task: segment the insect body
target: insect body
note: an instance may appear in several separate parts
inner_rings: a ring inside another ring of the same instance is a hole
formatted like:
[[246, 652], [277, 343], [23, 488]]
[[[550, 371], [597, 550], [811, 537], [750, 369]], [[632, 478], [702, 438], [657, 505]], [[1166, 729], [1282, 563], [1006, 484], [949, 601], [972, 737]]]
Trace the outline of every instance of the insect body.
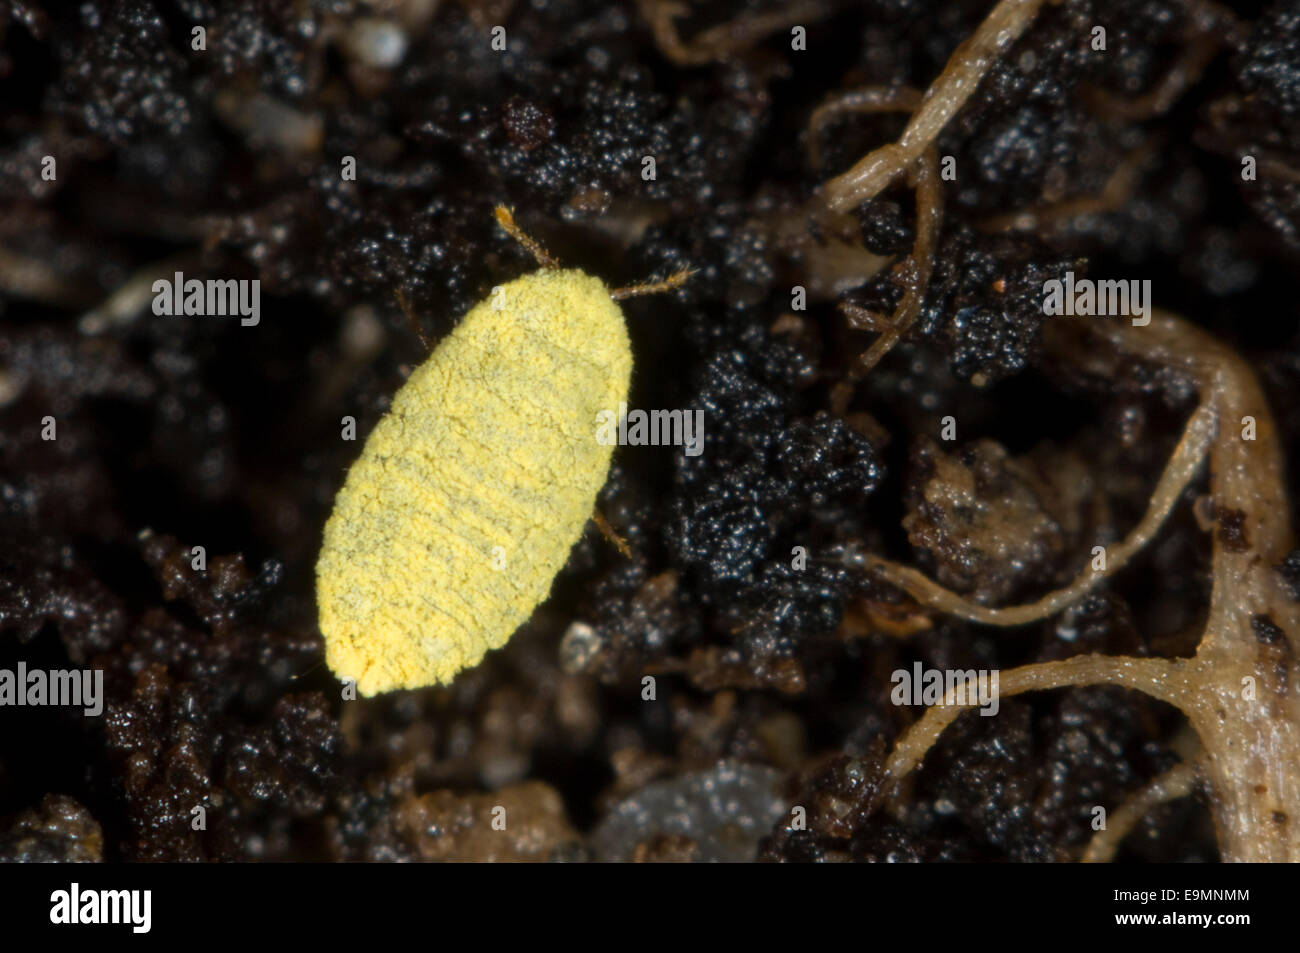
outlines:
[[[687, 275], [617, 293], [583, 271], [546, 268], [499, 287], [477, 305], [396, 394], [390, 411], [375, 427], [339, 493], [326, 527], [317, 567], [317, 600], [328, 665], [339, 676], [353, 678], [363, 696], [449, 681], [460, 670], [477, 664], [488, 649], [502, 646], [544, 598], [586, 523], [609, 468], [613, 447], [596, 441], [596, 414], [627, 400], [632, 358], [622, 313], [614, 298], [673, 286]], [[546, 265], [553, 263], [534, 242], [517, 234]], [[515, 234], [509, 214], [501, 208], [497, 218]]]

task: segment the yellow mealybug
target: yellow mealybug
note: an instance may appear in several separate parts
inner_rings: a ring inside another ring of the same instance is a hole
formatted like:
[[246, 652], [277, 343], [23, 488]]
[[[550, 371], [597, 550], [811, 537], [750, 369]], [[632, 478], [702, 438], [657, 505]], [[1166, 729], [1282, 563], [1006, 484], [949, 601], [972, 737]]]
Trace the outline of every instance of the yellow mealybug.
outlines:
[[375, 427], [334, 501], [316, 568], [319, 617], [329, 667], [339, 676], [353, 678], [363, 696], [444, 683], [507, 641], [543, 599], [584, 527], [608, 473], [613, 447], [595, 439], [596, 414], [627, 401], [632, 355], [618, 299], [677, 287], [690, 275], [683, 271], [665, 281], [612, 291], [602, 281], [577, 270], [559, 269], [541, 247], [517, 229], [507, 209], [497, 208], [497, 221], [537, 257], [542, 269], [499, 287], [473, 309], [395, 395], [390, 411]]

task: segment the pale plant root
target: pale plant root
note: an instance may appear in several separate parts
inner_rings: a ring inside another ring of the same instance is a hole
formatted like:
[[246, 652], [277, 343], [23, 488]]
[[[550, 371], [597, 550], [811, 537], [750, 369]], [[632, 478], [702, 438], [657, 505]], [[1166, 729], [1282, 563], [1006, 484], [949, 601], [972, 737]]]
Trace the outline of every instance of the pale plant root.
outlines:
[[[940, 188], [937, 151], [929, 145], [911, 171], [916, 205], [916, 239], [911, 254], [894, 267], [906, 285], [903, 297], [890, 317], [879, 317], [853, 305], [842, 305], [851, 325], [857, 327], [870, 326], [880, 334], [870, 347], [854, 361], [846, 375], [834, 388], [831, 397], [832, 412], [842, 415], [848, 408], [856, 386], [892, 348], [911, 326], [919, 314], [933, 269], [935, 252], [942, 221], [942, 192]], [[815, 167], [820, 166], [821, 159], [817, 144], [819, 131], [833, 117], [847, 113], [866, 113], [915, 110], [922, 101], [921, 93], [909, 87], [871, 87], [840, 94], [828, 100], [811, 114], [808, 125], [808, 145], [810, 160]]]
[[1095, 215], [1117, 211], [1129, 203], [1135, 195], [1145, 165], [1156, 151], [1161, 139], [1153, 136], [1125, 156], [1116, 167], [1099, 193], [1021, 209], [989, 217], [978, 223], [980, 229], [987, 232], [1039, 230], [1056, 223], [1070, 220], [1086, 215]]
[[1183, 761], [1158, 776], [1129, 797], [1119, 808], [1107, 817], [1105, 827], [1094, 834], [1080, 859], [1084, 863], [1108, 863], [1112, 861], [1122, 841], [1151, 810], [1163, 804], [1188, 796], [1194, 792], [1198, 776], [1195, 761]]
[[844, 212], [876, 197], [894, 178], [917, 162], [947, 123], [965, 103], [996, 60], [1027, 28], [1036, 16], [1045, 0], [1001, 0], [969, 38], [954, 51], [943, 71], [927, 91], [900, 138], [871, 152], [850, 169], [822, 185], [822, 200], [832, 212]]
[[[1158, 310], [1144, 328], [1116, 322], [1095, 322], [1087, 328], [1125, 353], [1178, 370], [1193, 380], [1202, 395], [1136, 529], [1111, 552], [1107, 573], [1116, 571], [1151, 539], [1208, 455], [1211, 475], [1210, 495], [1217, 519], [1231, 519], [1231, 530], [1214, 532], [1211, 608], [1196, 655], [1189, 659], [1084, 656], [1016, 668], [1000, 675], [1000, 694], [1104, 683], [1139, 690], [1185, 712], [1205, 751], [1200, 764], [1209, 786], [1222, 855], [1227, 860], [1271, 861], [1300, 859], [1300, 767], [1300, 711], [1295, 643], [1300, 627], [1300, 610], [1284, 591], [1274, 567], [1290, 549], [1292, 538], [1276, 429], [1257, 381], [1244, 360], [1205, 332]], [[1104, 573], [1085, 574], [1070, 585], [1028, 605], [989, 609], [942, 588], [916, 571], [873, 557], [858, 557], [925, 606], [983, 624], [1010, 626], [1046, 618], [1069, 605], [1098, 582]], [[899, 740], [885, 767], [892, 789], [917, 766], [942, 731], [964, 708], [947, 698], [943, 707], [930, 708]], [[1188, 769], [1152, 783], [1118, 819], [1121, 829], [1132, 825], [1150, 805], [1180, 794], [1191, 782]], [[1122, 834], [1096, 842], [1092, 855], [1106, 857]], [[1261, 640], [1257, 626], [1261, 618], [1283, 635]], [[1255, 437], [1247, 439], [1237, 429], [1249, 417], [1254, 421]], [[1075, 348], [1081, 364], [1103, 357]]]
[[[1246, 361], [1204, 331], [1158, 310], [1143, 327], [1097, 320], [1086, 326], [1123, 354], [1166, 367], [1193, 381], [1200, 398], [1136, 528], [1106, 552], [1105, 569], [1082, 572], [1071, 584], [1026, 605], [990, 608], [951, 592], [915, 570], [870, 554], [850, 557], [904, 591], [923, 607], [987, 625], [1014, 626], [1044, 619], [1066, 608], [1123, 566], [1153, 538], [1208, 457], [1214, 532], [1211, 608], [1197, 652], [1192, 659], [1083, 656], [1020, 667], [1000, 675], [1000, 691], [1009, 694], [1073, 686], [1116, 685], [1144, 692], [1183, 711], [1205, 750], [1200, 762], [1213, 806], [1221, 855], [1227, 860], [1300, 860], [1300, 607], [1288, 597], [1274, 569], [1293, 545], [1277, 431], [1259, 385]], [[832, 409], [845, 411], [857, 380], [895, 343], [918, 313], [932, 264], [940, 211], [934, 141], [1004, 51], [1022, 35], [1043, 7], [1043, 0], [1000, 0], [917, 102], [914, 91], [870, 89], [844, 94], [824, 104], [810, 117], [810, 155], [815, 167], [820, 161], [815, 134], [829, 118], [842, 113], [908, 109], [912, 114], [899, 140], [877, 148], [847, 171], [825, 182], [817, 195], [823, 217], [841, 216], [874, 198], [904, 172], [911, 174], [917, 195], [917, 244], [899, 268], [912, 268], [908, 292], [891, 318], [847, 307], [850, 323], [882, 334], [832, 393]], [[1198, 77], [1220, 44], [1209, 24], [1225, 14], [1206, 0], [1201, 0], [1194, 29], [1178, 61], [1155, 88], [1135, 101], [1095, 95], [1094, 105], [1119, 117], [1140, 118], [1165, 112]], [[1100, 194], [1014, 214], [987, 223], [994, 228], [1036, 228], [1051, 221], [1120, 206], [1133, 194], [1150, 143], [1124, 159]], [[963, 710], [949, 702], [929, 710], [900, 738], [886, 764], [883, 791], [897, 795], [901, 782], [920, 762], [944, 728]], [[1195, 780], [1190, 761], [1150, 783], [1119, 811], [1114, 834], [1093, 841], [1088, 856], [1103, 859], [1151, 805], [1184, 793]], [[1066, 358], [1084, 366], [1100, 358], [1086, 349], [1073, 349]], [[1258, 432], [1245, 437], [1247, 420]]]
[[1137, 97], [1128, 98], [1100, 89], [1084, 90], [1093, 108], [1099, 113], [1130, 121], [1142, 121], [1165, 114], [1201, 76], [1225, 42], [1225, 25], [1235, 24], [1235, 14], [1207, 0], [1191, 3], [1191, 17], [1184, 47], [1173, 64], [1153, 88]]
[[[934, 148], [929, 148], [915, 169], [916, 215], [917, 220], [916, 239], [912, 253], [895, 268], [901, 269], [905, 288], [904, 294], [893, 314], [886, 321], [879, 336], [866, 351], [853, 362], [844, 378], [834, 388], [831, 399], [832, 411], [842, 415], [847, 409], [856, 386], [894, 346], [912, 325], [920, 313], [933, 269], [936, 245], [942, 218], [942, 200], [938, 175], [938, 159]], [[846, 310], [852, 318], [852, 306], [846, 306]]]
[[682, 39], [674, 21], [690, 14], [691, 7], [677, 0], [638, 0], [638, 7], [643, 18], [650, 27], [660, 53], [675, 65], [683, 67], [699, 66], [728, 60], [745, 52], [770, 35], [787, 28], [820, 20], [833, 10], [833, 4], [824, 0], [794, 0], [783, 7], [762, 13], [744, 15], [734, 20], [702, 30], [688, 41]]
[[[1100, 89], [1084, 89], [1084, 94], [1097, 114], [1133, 122], [1151, 119], [1165, 114], [1198, 79], [1224, 44], [1224, 37], [1216, 27], [1233, 15], [1208, 2], [1196, 3], [1186, 44], [1176, 61], [1152, 89], [1138, 97], [1128, 98]], [[1082, 196], [993, 216], [978, 225], [984, 231], [1026, 231], [1082, 216], [1116, 211], [1128, 203], [1136, 192], [1142, 170], [1162, 141], [1154, 135], [1123, 158], [1098, 194]]]
[[810, 114], [807, 126], [807, 145], [809, 162], [814, 170], [820, 170], [823, 161], [820, 146], [820, 135], [823, 128], [833, 119], [846, 114], [890, 112], [916, 112], [923, 100], [922, 92], [910, 86], [887, 87], [883, 86], [873, 86], [840, 92], [829, 97]]
[[[917, 318], [929, 283], [942, 212], [934, 139], [966, 102], [997, 59], [1021, 36], [1038, 14], [1044, 0], [1001, 0], [973, 34], [954, 51], [941, 74], [922, 95], [910, 87], [874, 87], [838, 94], [817, 108], [809, 118], [808, 150], [811, 164], [817, 169], [821, 163], [818, 133], [830, 118], [850, 112], [908, 111], [913, 115], [898, 141], [877, 148], [847, 171], [823, 184], [820, 198], [827, 212], [840, 215], [874, 198], [902, 173], [910, 170], [917, 196], [917, 242], [912, 254], [898, 266], [908, 284], [904, 298], [889, 319], [849, 304], [842, 305], [853, 327], [868, 327], [881, 333], [871, 347], [857, 359], [831, 395], [832, 412], [844, 414], [859, 382], [892, 348]], [[1127, 119], [1145, 118], [1165, 112], [1197, 80], [1222, 43], [1212, 26], [1226, 15], [1206, 1], [1197, 6], [1198, 16], [1183, 54], [1155, 88], [1133, 101], [1095, 91], [1094, 101], [1099, 109]], [[1102, 193], [996, 217], [983, 225], [990, 230], [1036, 228], [1049, 222], [1119, 208], [1135, 191], [1141, 167], [1155, 147], [1154, 140], [1134, 151], [1117, 168]], [[642, 0], [652, 7], [662, 0]], [[662, 11], [674, 6], [664, 1]]]
[[[999, 674], [999, 697], [1013, 696], [1024, 692], [1103, 684], [1116, 685], [1140, 691], [1176, 706], [1186, 691], [1185, 661], [1176, 659], [1115, 657], [1099, 655], [1081, 655], [1062, 660], [1025, 665]], [[939, 705], [928, 709], [899, 739], [885, 764], [886, 785], [896, 785], [918, 766], [944, 729], [966, 709], [981, 704], [977, 699], [959, 703], [955, 687]]]
[[852, 366], [847, 376], [835, 388], [831, 397], [832, 412], [844, 414], [858, 382], [883, 358], [917, 319], [928, 286], [942, 214], [935, 138], [966, 101], [996, 60], [1031, 24], [1044, 0], [1001, 0], [974, 33], [955, 50], [939, 77], [919, 99], [915, 90], [874, 88], [843, 94], [825, 103], [810, 116], [809, 150], [814, 166], [821, 164], [816, 133], [829, 117], [846, 112], [908, 111], [912, 115], [900, 138], [871, 152], [847, 171], [825, 182], [820, 191], [820, 200], [827, 213], [843, 214], [876, 196], [904, 171], [912, 173], [917, 203], [917, 239], [912, 254], [899, 265], [908, 287], [893, 316], [885, 322], [847, 308], [850, 318], [879, 324], [880, 336]]
[[1181, 493], [1202, 465], [1215, 432], [1216, 420], [1211, 408], [1202, 403], [1193, 413], [1153, 493], [1146, 513], [1125, 539], [1106, 549], [1105, 570], [1086, 569], [1070, 584], [1028, 604], [998, 608], [983, 606], [939, 585], [915, 569], [869, 554], [858, 557], [869, 570], [901, 589], [923, 606], [973, 622], [997, 626], [1019, 626], [1046, 618], [1066, 608], [1121, 568], [1154, 537], [1177, 502]]

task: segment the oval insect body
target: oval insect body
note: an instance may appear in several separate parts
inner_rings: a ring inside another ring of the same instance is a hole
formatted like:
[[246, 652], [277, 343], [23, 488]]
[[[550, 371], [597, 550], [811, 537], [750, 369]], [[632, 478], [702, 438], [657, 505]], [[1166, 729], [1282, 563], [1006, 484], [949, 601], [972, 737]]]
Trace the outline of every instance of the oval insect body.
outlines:
[[596, 415], [627, 400], [632, 358], [622, 314], [603, 281], [576, 270], [545, 269], [501, 286], [475, 307], [396, 394], [389, 412], [375, 427], [334, 502], [316, 568], [319, 617], [329, 667], [340, 677], [352, 677], [363, 696], [444, 682], [506, 642], [545, 597], [592, 513], [597, 493], [607, 477], [613, 446], [596, 440]]

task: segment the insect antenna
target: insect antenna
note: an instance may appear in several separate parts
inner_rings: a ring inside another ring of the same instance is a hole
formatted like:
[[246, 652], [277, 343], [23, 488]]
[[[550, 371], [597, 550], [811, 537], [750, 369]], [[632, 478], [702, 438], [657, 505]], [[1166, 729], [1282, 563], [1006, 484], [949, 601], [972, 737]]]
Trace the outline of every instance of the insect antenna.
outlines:
[[532, 254], [542, 268], [560, 268], [558, 261], [551, 256], [542, 245], [522, 230], [517, 224], [510, 209], [503, 205], [498, 205], [495, 209], [495, 216], [498, 223], [507, 233]]
[[680, 287], [695, 274], [696, 269], [686, 268], [678, 271], [663, 280], [638, 283], [634, 285], [614, 289], [611, 293], [611, 297], [615, 300], [623, 300], [633, 297], [660, 293]]

